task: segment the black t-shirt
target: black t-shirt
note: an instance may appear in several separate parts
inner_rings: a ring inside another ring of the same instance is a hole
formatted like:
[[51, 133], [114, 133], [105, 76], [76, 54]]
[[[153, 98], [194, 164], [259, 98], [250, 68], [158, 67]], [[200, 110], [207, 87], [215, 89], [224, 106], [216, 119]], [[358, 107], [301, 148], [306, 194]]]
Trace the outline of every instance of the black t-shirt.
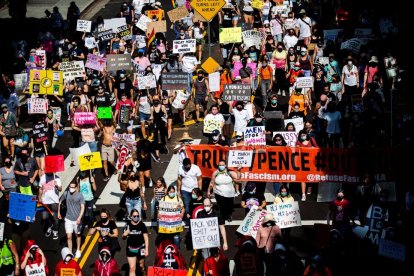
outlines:
[[243, 201], [247, 204], [246, 213], [248, 213], [251, 207], [255, 205], [258, 206], [260, 206], [265, 199], [265, 198], [263, 194], [259, 194], [256, 192], [253, 194], [248, 193], [250, 192], [245, 192], [242, 196], [242, 201]]
[[144, 238], [144, 234], [148, 233], [147, 229], [145, 225], [142, 221], [135, 225], [130, 221], [129, 220], [127, 227], [130, 232], [128, 236], [127, 242], [127, 246], [136, 247], [142, 246], [145, 243]]
[[[129, 78], [124, 79], [126, 80], [117, 80], [115, 84], [114, 88], [118, 89], [118, 90], [117, 96], [120, 101], [122, 93], [126, 93], [127, 98], [130, 98], [130, 91], [133, 87], [132, 82]], [[131, 98], [130, 100], [132, 100]]]
[[111, 104], [110, 97], [108, 93], [104, 93], [103, 95], [98, 95], [98, 94], [95, 96], [94, 105], [99, 108], [100, 107], [107, 107], [111, 106]]
[[101, 239], [98, 241], [105, 244], [108, 243], [109, 245], [110, 241], [110, 237], [108, 236], [102, 236], [102, 232], [107, 232], [111, 234], [113, 234], [114, 229], [117, 229], [116, 223], [112, 220], [109, 220], [109, 221], [107, 225], [104, 225], [102, 221], [98, 221], [95, 226], [95, 228], [98, 227], [102, 228], [101, 229], [99, 232]]
[[211, 213], [209, 214], [204, 210], [198, 212], [197, 218], [206, 218], [217, 217], [219, 225], [223, 225], [225, 224], [225, 220], [222, 217], [219, 212], [213, 209]]
[[199, 207], [197, 206], [202, 206], [203, 204], [203, 202], [205, 198], [204, 197], [200, 197], [202, 198], [198, 200], [199, 199], [192, 199], [190, 203], [190, 211], [189, 213], [192, 217], [192, 214], [195, 208]]

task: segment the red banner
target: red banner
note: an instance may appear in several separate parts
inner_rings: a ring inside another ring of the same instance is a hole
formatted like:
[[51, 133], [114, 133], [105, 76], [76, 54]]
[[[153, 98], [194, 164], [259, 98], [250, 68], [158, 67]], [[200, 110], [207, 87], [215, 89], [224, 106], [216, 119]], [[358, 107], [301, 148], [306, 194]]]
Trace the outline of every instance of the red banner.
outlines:
[[61, 172], [65, 171], [64, 164], [64, 155], [53, 155], [55, 156], [50, 155], [45, 157], [45, 173], [50, 173]]
[[158, 267], [154, 267], [150, 266], [149, 268], [148, 266], [148, 276], [187, 276], [187, 271], [185, 270], [180, 270], [170, 269]]
[[200, 167], [203, 176], [210, 177], [217, 168], [219, 160], [227, 160], [228, 150], [252, 150], [253, 152], [251, 167], [241, 168], [241, 181], [282, 182], [344, 182], [355, 183], [359, 182], [362, 175], [367, 172], [375, 174], [378, 181], [390, 181], [395, 180], [395, 175], [394, 171], [396, 156], [396, 152], [389, 148], [349, 149], [307, 148], [279, 147], [274, 146], [252, 147], [247, 146], [241, 147], [224, 147], [212, 145], [191, 145], [186, 147], [187, 156], [192, 160], [192, 162]]

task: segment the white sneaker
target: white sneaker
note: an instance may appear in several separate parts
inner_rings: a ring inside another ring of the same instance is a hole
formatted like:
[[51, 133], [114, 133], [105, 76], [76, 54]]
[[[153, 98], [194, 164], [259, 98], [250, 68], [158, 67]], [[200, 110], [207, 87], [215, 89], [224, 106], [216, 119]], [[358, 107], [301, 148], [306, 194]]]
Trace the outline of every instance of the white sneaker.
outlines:
[[286, 96], [286, 94], [284, 90], [282, 90], [282, 96]]
[[75, 258], [79, 259], [81, 256], [81, 251], [77, 250], [75, 254]]
[[302, 201], [306, 201], [306, 194], [302, 194], [301, 202]]

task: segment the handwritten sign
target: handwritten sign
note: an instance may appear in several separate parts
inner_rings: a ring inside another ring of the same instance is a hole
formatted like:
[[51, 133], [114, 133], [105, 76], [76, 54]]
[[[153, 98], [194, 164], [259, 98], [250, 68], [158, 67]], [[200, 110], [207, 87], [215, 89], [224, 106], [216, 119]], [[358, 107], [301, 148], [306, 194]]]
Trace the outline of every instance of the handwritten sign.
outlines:
[[60, 63], [60, 69], [63, 73], [63, 76], [66, 81], [75, 79], [76, 78], [80, 78], [84, 76], [85, 74], [85, 69], [84, 62], [82, 61], [70, 61], [68, 62], [64, 62]]
[[221, 28], [220, 30], [219, 37], [219, 41], [221, 44], [236, 43], [241, 43], [242, 41], [242, 28], [240, 27], [234, 27], [232, 28]]
[[287, 124], [291, 122], [295, 126], [296, 134], [298, 134], [300, 130], [301, 130], [305, 127], [304, 126], [303, 118], [295, 118], [291, 119], [284, 119], [284, 126], [286, 127]]
[[61, 172], [65, 171], [64, 162], [64, 155], [49, 155], [45, 156], [45, 173], [52, 173]]
[[107, 71], [129, 70], [131, 70], [131, 55], [129, 54], [110, 54], [112, 55], [107, 55], [106, 65]]
[[181, 91], [178, 91], [176, 96], [172, 104], [173, 107], [177, 109], [183, 109], [187, 103], [188, 100], [191, 95], [190, 93], [184, 93], [186, 92], [179, 90]]
[[190, 14], [185, 6], [181, 6], [181, 7], [176, 8], [167, 12], [168, 16], [169, 17], [171, 22], [174, 22], [180, 20], [185, 17], [186, 17]]
[[137, 85], [138, 89], [142, 89], [153, 88], [157, 87], [157, 84], [155, 75], [149, 75], [145, 76], [138, 76], [137, 79]]
[[216, 247], [220, 247], [220, 243], [219, 226], [217, 217], [210, 218], [190, 219], [191, 227], [191, 233], [193, 245], [194, 250], [195, 249], [209, 248]]
[[215, 92], [220, 90], [220, 72], [209, 73], [209, 84], [210, 92]]
[[276, 132], [273, 132], [273, 137], [277, 134], [283, 135], [282, 136], [287, 144], [287, 146], [293, 147], [295, 146], [297, 141], [298, 135], [296, 132], [286, 131], [280, 131]]
[[85, 66], [87, 68], [94, 69], [92, 70], [102, 71], [105, 69], [106, 65], [106, 58], [101, 57], [96, 55], [90, 54], [88, 54], [87, 59]]
[[313, 77], [298, 77], [296, 80], [296, 88], [312, 88], [313, 86]]
[[118, 34], [122, 39], [126, 40], [130, 40], [132, 39], [132, 35], [131, 31], [127, 25], [122, 25], [124, 26], [120, 26], [116, 29], [118, 29]]
[[110, 107], [98, 107], [97, 114], [98, 119], [112, 119], [112, 108]]
[[125, 17], [120, 17], [118, 18], [104, 19], [104, 28], [107, 30], [112, 30], [115, 34], [118, 30], [118, 27], [122, 26], [127, 25]]
[[173, 53], [175, 54], [194, 53], [196, 50], [196, 40], [194, 39], [187, 39], [183, 40], [173, 40]]
[[47, 275], [45, 271], [45, 267], [43, 263], [37, 264], [38, 263], [34, 263], [30, 264], [27, 264], [25, 268], [25, 275], [30, 276], [45, 276]]
[[177, 202], [171, 202], [159, 201], [159, 233], [169, 233], [167, 234], [182, 232], [184, 229], [182, 225], [181, 209], [182, 209], [181, 203]]
[[187, 276], [187, 271], [185, 270], [179, 270], [166, 268], [149, 266], [148, 269], [147, 275], [150, 276]]
[[223, 100], [226, 101], [250, 101], [251, 95], [251, 85], [249, 84], [226, 84], [225, 86], [224, 84], [223, 96]]
[[145, 31], [147, 30], [147, 25], [150, 21], [151, 22], [153, 21], [148, 17], [147, 16], [142, 14], [139, 19], [140, 20], [136, 23], [136, 27], [137, 27], [142, 30]]
[[258, 211], [257, 206], [252, 206], [252, 207], [249, 212], [246, 216], [242, 223], [236, 231], [244, 235], [250, 236], [254, 238], [256, 238], [258, 230], [267, 212], [266, 210], [259, 210]]
[[362, 45], [362, 41], [360, 39], [356, 38], [353, 38], [341, 43], [340, 51], [341, 50], [346, 50], [350, 51], [355, 54], [358, 55], [360, 51]]
[[257, 50], [261, 48], [262, 40], [262, 33], [258, 31], [253, 30], [250, 30], [242, 32], [243, 41], [244, 43], [244, 48], [247, 49], [252, 46], [256, 46]]
[[165, 32], [167, 31], [166, 22], [165, 20], [161, 20], [163, 21], [159, 21], [151, 22], [147, 23], [147, 34], [150, 34], [153, 29], [155, 33], [161, 32]]
[[253, 151], [251, 150], [247, 151], [239, 150], [231, 150], [229, 151], [228, 160], [228, 167], [238, 167], [239, 165], [242, 167], [251, 167], [252, 160], [253, 156]]
[[69, 148], [70, 152], [72, 156], [72, 160], [74, 160], [74, 163], [77, 167], [79, 164], [79, 156], [84, 155], [90, 153], [91, 153], [89, 146], [86, 142], [83, 146], [76, 148]]
[[83, 20], [79, 19], [78, 18], [77, 23], [76, 31], [83, 32], [89, 32], [91, 31], [91, 27], [92, 21], [87, 20]]
[[246, 131], [244, 133], [244, 139], [246, 144], [249, 145], [266, 145], [266, 135], [265, 126], [253, 126], [249, 127], [246, 127]]
[[95, 125], [96, 123], [96, 114], [93, 112], [75, 112], [74, 115], [74, 120], [75, 124], [79, 126], [84, 125]]
[[27, 195], [19, 193], [12, 192], [10, 193], [9, 208], [9, 217], [15, 220], [29, 222], [33, 222], [35, 217], [37, 201], [35, 196], [31, 195]]
[[173, 90], [188, 89], [189, 79], [189, 74], [187, 73], [181, 72], [177, 73], [171, 72], [166, 72], [161, 74], [162, 82], [161, 80], [162, 89], [167, 90]]
[[100, 168], [102, 168], [102, 162], [100, 152], [92, 152], [94, 153], [90, 153], [82, 155], [79, 156], [79, 160], [80, 170], [82, 171]]
[[268, 205], [267, 207], [267, 211], [273, 213], [274, 217], [275, 217], [276, 223], [281, 229], [294, 227], [301, 226], [301, 219], [298, 202], [294, 201], [295, 202]]
[[203, 131], [205, 133], [211, 133], [216, 129], [220, 131], [221, 134], [222, 122], [218, 120], [211, 119], [209, 120], [204, 120], [204, 124]]
[[48, 127], [46, 123], [45, 122], [41, 122], [34, 125], [33, 130], [33, 137], [35, 142], [38, 143], [40, 143], [49, 140], [48, 131]]
[[156, 9], [158, 10], [147, 10], [147, 16], [151, 19], [156, 19], [157, 21], [161, 21], [163, 19], [164, 15], [164, 11], [160, 9]]
[[47, 99], [39, 98], [28, 98], [27, 101], [28, 109], [28, 113], [31, 114], [46, 114], [48, 109], [48, 103]]
[[115, 32], [111, 29], [107, 30], [105, 30], [98, 33], [98, 39], [103, 42], [106, 41], [110, 40], [115, 37]]

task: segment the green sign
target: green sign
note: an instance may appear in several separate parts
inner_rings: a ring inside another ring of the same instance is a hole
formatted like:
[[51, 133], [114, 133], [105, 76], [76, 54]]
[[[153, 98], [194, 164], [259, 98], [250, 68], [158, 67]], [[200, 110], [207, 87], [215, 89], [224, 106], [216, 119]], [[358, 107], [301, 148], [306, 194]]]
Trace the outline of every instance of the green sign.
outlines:
[[98, 110], [98, 119], [112, 119], [112, 108], [110, 107], [99, 107]]

